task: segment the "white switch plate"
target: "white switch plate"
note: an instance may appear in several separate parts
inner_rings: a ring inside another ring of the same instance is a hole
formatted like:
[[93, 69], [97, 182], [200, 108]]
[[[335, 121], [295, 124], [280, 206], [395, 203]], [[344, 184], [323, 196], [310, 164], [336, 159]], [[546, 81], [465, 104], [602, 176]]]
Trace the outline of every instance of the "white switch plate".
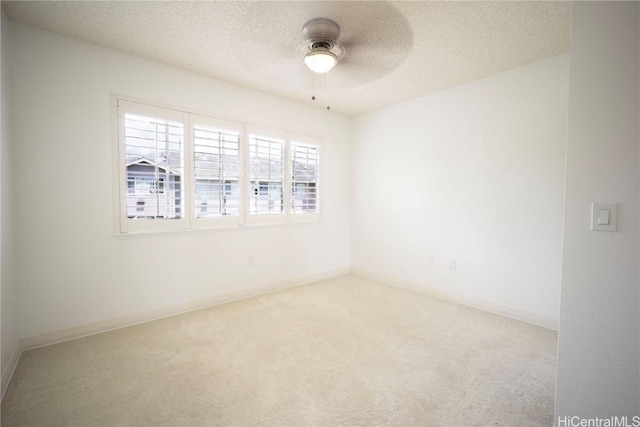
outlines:
[[[592, 231], [608, 231], [613, 232], [617, 231], [617, 203], [592, 203], [591, 228]], [[608, 224], [600, 224], [600, 222], [607, 222], [600, 220], [606, 217], [606, 211], [608, 211]]]

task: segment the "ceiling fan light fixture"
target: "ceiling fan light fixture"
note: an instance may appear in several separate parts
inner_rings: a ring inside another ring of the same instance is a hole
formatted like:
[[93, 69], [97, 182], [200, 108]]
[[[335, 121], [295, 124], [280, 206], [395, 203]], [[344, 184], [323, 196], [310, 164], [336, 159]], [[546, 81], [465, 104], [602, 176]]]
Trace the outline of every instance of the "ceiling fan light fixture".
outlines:
[[304, 62], [314, 73], [323, 74], [331, 70], [337, 63], [343, 52], [341, 45], [337, 41], [340, 34], [340, 26], [335, 22], [326, 18], [315, 18], [305, 23], [303, 27], [303, 36], [305, 43], [303, 50], [304, 54]]
[[304, 60], [305, 65], [314, 72], [320, 74], [325, 73], [329, 71], [337, 64], [338, 60], [337, 56], [331, 52], [323, 49], [314, 50], [306, 54]]

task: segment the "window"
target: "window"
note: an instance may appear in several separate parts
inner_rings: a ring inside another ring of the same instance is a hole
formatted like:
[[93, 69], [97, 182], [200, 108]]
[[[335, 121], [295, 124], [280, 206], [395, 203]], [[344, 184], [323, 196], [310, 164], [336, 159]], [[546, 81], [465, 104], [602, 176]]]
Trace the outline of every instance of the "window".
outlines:
[[249, 172], [250, 188], [249, 199], [250, 215], [283, 215], [284, 207], [285, 155], [285, 139], [261, 135], [249, 134]]
[[[185, 215], [182, 183], [185, 167], [184, 125], [182, 121], [182, 115], [146, 107], [133, 110], [127, 107], [123, 108], [121, 119], [121, 133], [122, 145], [121, 162], [124, 174], [123, 179], [126, 189], [123, 199], [124, 216], [129, 220], [148, 220], [137, 222], [150, 224], [152, 219], [159, 222], [178, 221], [175, 225], [164, 224], [170, 228], [174, 226], [183, 226]], [[150, 226], [134, 227], [132, 228], [142, 230]]]
[[138, 196], [158, 193], [159, 194], [164, 194], [164, 176], [159, 176], [157, 181], [154, 176], [148, 176], [152, 173], [137, 173], [133, 171], [133, 168], [129, 168], [127, 175], [128, 194]]
[[320, 143], [319, 139], [205, 116], [118, 99], [117, 103], [118, 127], [120, 232], [125, 233], [295, 222], [320, 220]]
[[319, 165], [318, 146], [310, 145], [296, 142], [292, 142], [291, 147], [292, 158], [291, 163], [292, 184], [291, 207], [291, 212], [294, 214], [301, 213], [318, 212], [318, 203], [317, 199], [318, 191], [318, 187]]
[[242, 125], [238, 123], [226, 122], [200, 116], [191, 116], [193, 134], [194, 170], [195, 193], [194, 198], [194, 212], [196, 220], [198, 226], [237, 225], [241, 224], [241, 186], [242, 182], [241, 171], [242, 158], [241, 143]]

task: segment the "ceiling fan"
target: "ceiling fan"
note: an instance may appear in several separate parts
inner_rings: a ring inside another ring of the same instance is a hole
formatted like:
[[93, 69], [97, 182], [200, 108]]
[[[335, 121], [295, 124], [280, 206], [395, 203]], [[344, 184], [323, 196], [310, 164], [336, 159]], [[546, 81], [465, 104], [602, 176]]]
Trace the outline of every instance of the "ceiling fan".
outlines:
[[304, 64], [315, 73], [320, 74], [326, 73], [332, 69], [344, 54], [344, 48], [338, 41], [340, 33], [340, 27], [335, 21], [325, 18], [315, 18], [304, 24], [302, 33], [305, 41], [299, 50], [304, 57]]

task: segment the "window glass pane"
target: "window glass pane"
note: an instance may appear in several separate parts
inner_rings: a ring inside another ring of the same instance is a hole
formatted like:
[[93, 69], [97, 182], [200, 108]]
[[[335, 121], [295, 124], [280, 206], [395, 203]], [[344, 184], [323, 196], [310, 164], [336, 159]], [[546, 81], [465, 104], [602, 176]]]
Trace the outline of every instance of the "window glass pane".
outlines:
[[255, 135], [250, 135], [249, 148], [250, 170], [250, 207], [249, 211], [251, 215], [283, 214], [284, 210], [284, 195], [283, 191], [284, 177], [284, 153], [285, 141], [281, 139], [271, 138]]
[[318, 212], [318, 185], [319, 164], [318, 147], [293, 142], [291, 146], [291, 169], [292, 173], [291, 202], [291, 213], [311, 213]]
[[197, 125], [194, 129], [195, 213], [197, 218], [223, 216], [230, 215], [235, 216], [239, 215], [240, 192], [239, 187], [240, 147], [240, 136], [238, 132]]
[[181, 123], [126, 113], [124, 121], [127, 191], [126, 206], [128, 218], [141, 219], [149, 219], [160, 218], [175, 219], [182, 218], [184, 214], [184, 199], [182, 193], [182, 178], [184, 174], [184, 158], [183, 127]]

